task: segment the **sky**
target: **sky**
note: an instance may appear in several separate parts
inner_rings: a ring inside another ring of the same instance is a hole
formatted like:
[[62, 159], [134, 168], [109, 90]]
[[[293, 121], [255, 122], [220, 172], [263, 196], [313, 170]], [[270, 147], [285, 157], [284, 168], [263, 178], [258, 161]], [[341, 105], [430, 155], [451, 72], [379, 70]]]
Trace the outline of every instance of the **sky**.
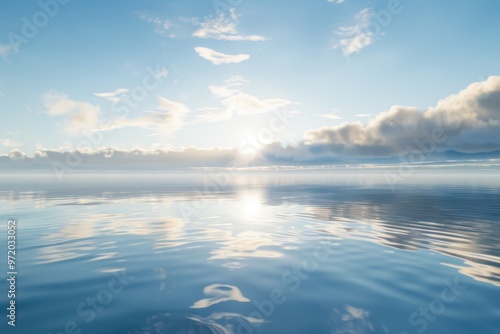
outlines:
[[261, 0], [107, 1], [59, 0], [22, 1], [6, 0], [0, 4], [0, 165], [16, 162], [48, 164], [55, 159], [68, 166], [66, 155], [74, 151], [86, 163], [115, 165], [126, 159], [160, 163], [175, 160], [177, 166], [223, 166], [234, 160], [256, 164], [305, 164], [393, 157], [419, 151], [418, 161], [449, 149], [466, 154], [500, 151], [500, 46], [498, 42], [500, 2], [492, 0], [477, 1], [393, 0], [293, 0], [267, 1]]

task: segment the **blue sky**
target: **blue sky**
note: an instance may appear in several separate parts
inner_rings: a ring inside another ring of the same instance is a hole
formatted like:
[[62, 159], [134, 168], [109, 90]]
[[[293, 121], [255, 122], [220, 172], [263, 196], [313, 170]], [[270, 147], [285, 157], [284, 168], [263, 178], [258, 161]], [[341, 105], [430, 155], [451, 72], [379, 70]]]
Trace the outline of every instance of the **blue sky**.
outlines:
[[[98, 1], [64, 0], [21, 1], [7, 0], [0, 5], [0, 154], [8, 155], [14, 150], [30, 155], [46, 150], [70, 151], [84, 147], [96, 151], [108, 148], [124, 150], [181, 150], [190, 147], [211, 151], [214, 147], [229, 149], [252, 145], [251, 154], [268, 147], [271, 141], [263, 138], [277, 112], [288, 115], [289, 122], [271, 135], [284, 148], [305, 145], [329, 154], [376, 155], [363, 149], [351, 151], [336, 137], [343, 127], [351, 131], [360, 121], [364, 130], [370, 121], [377, 124], [384, 120], [379, 115], [400, 106], [426, 113], [441, 100], [458, 93], [475, 83], [491, 82], [473, 91], [483, 95], [485, 88], [495, 101], [498, 85], [500, 45], [498, 41], [500, 4], [496, 1], [438, 1], [422, 0], [358, 1], [298, 0], [276, 1], [247, 0], [187, 1]], [[498, 149], [500, 142], [496, 130], [500, 106], [495, 104], [487, 116], [441, 148], [478, 152]], [[483, 132], [487, 139], [456, 142], [464, 138], [480, 137]], [[89, 144], [87, 138], [98, 134], [99, 142]], [[398, 154], [401, 150], [380, 150], [385, 155]], [[467, 104], [471, 96], [463, 93], [461, 103]], [[35, 24], [36, 34], [25, 26]], [[485, 114], [478, 108], [473, 117]], [[368, 135], [363, 135], [364, 148]], [[340, 150], [331, 149], [343, 145]]]

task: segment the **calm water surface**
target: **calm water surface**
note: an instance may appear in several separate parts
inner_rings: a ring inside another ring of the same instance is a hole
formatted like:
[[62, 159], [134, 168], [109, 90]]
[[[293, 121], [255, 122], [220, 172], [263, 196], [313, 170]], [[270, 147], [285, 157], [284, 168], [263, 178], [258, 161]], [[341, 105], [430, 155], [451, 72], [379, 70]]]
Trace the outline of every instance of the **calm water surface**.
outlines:
[[[393, 190], [382, 178], [378, 180], [355, 177], [331, 177], [325, 174], [308, 177], [296, 175], [238, 176], [225, 185], [222, 175], [192, 177], [148, 175], [79, 175], [68, 177], [61, 183], [33, 175], [15, 178], [1, 177], [0, 205], [5, 223], [11, 217], [18, 219], [18, 296], [17, 333], [88, 333], [93, 334], [134, 333], [398, 333], [500, 333], [500, 180], [498, 176], [484, 177], [459, 176], [451, 178], [436, 177], [399, 184]], [[4, 236], [0, 244], [3, 255], [7, 244]], [[8, 287], [2, 279], [2, 301]], [[2, 334], [7, 327], [3, 310]], [[7, 268], [2, 255], [1, 268]]]

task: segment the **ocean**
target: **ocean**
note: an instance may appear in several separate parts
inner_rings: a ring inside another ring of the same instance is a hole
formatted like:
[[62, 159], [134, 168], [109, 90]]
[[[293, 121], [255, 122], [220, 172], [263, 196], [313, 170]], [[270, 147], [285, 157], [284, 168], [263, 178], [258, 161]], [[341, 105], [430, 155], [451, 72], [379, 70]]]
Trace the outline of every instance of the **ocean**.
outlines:
[[201, 172], [135, 173], [116, 172], [68, 174], [60, 181], [53, 175], [24, 174], [0, 176], [0, 203], [4, 236], [0, 242], [0, 271], [5, 278], [0, 285], [3, 306], [1, 332], [11, 332], [7, 295], [10, 287], [7, 262], [8, 238], [8, 221], [16, 221], [15, 299], [15, 333], [87, 333], [91, 334], [188, 333], [244, 334], [259, 333], [333, 333], [337, 334], [390, 333], [400, 334], [421, 333], [488, 334], [500, 332], [500, 179], [496, 173], [421, 173], [418, 177], [402, 178], [394, 185], [382, 174], [316, 172], [248, 172], [206, 171]]

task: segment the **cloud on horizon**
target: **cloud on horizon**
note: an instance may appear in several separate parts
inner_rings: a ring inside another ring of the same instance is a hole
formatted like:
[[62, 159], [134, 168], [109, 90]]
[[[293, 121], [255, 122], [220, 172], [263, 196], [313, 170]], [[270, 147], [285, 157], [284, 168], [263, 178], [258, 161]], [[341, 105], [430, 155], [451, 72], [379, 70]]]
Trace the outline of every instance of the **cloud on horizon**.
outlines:
[[312, 150], [321, 154], [328, 154], [354, 156], [393, 156], [414, 150], [416, 146], [432, 141], [438, 151], [455, 150], [462, 152], [473, 152], [490, 151], [500, 149], [500, 76], [492, 76], [483, 82], [473, 83], [457, 94], [452, 95], [438, 102], [436, 106], [423, 111], [417, 109], [413, 107], [399, 106], [393, 106], [390, 110], [377, 115], [366, 124], [359, 122], [344, 123], [336, 126], [321, 128], [307, 131], [304, 135], [304, 143]]
[[[0, 156], [0, 168], [49, 168], [52, 162], [63, 164], [75, 154], [80, 157], [82, 162], [76, 169], [132, 169], [204, 167], [252, 166], [289, 165], [295, 166], [334, 163], [345, 161], [370, 162], [396, 158], [410, 153], [417, 161], [430, 160], [444, 152], [453, 151], [464, 153], [464, 157], [470, 154], [500, 151], [500, 76], [492, 76], [485, 81], [473, 83], [458, 93], [442, 99], [433, 107], [423, 110], [406, 106], [394, 106], [387, 111], [377, 115], [366, 124], [359, 122], [346, 122], [338, 125], [309, 130], [304, 133], [303, 141], [293, 145], [286, 146], [279, 142], [263, 145], [255, 155], [251, 157], [238, 148], [215, 148], [211, 149], [193, 148], [178, 150], [122, 150], [115, 148], [83, 148], [71, 151], [40, 149], [31, 157], [16, 149], [14, 149], [7, 155]], [[230, 99], [227, 104], [231, 103], [254, 106], [253, 99], [240, 91], [238, 87], [243, 81], [237, 78], [232, 78], [224, 86], [212, 86], [212, 93], [225, 99], [237, 96], [236, 100]], [[68, 99], [63, 95], [54, 93], [47, 97], [47, 104], [51, 106], [49, 113], [56, 115], [66, 115], [74, 110], [88, 109], [93, 110], [92, 106]], [[188, 110], [183, 104], [161, 99], [163, 110], [182, 116]], [[158, 118], [154, 115], [149, 118], [125, 121], [121, 126], [149, 126], [156, 122], [162, 124], [163, 116]], [[274, 104], [268, 101], [269, 107]], [[165, 121], [170, 124], [171, 119]], [[243, 103], [239, 100], [248, 100]]]

